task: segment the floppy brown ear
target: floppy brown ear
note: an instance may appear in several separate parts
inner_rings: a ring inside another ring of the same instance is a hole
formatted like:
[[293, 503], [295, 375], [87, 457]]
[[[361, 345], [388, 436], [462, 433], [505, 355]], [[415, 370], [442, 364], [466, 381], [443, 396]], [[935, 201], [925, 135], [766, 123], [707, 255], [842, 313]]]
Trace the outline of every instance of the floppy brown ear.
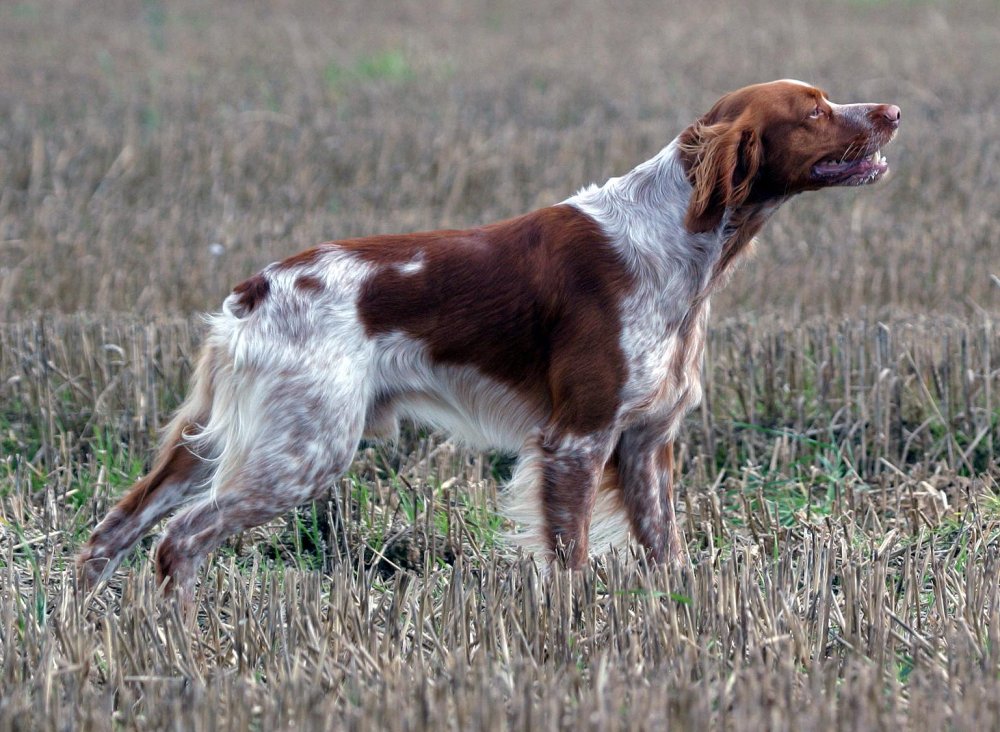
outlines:
[[682, 151], [690, 161], [689, 177], [692, 181], [693, 190], [685, 219], [685, 226], [691, 233], [702, 233], [718, 228], [727, 207], [737, 207], [746, 200], [761, 163], [762, 149], [759, 137], [753, 129], [729, 121], [712, 125], [697, 124], [685, 132], [681, 140]]

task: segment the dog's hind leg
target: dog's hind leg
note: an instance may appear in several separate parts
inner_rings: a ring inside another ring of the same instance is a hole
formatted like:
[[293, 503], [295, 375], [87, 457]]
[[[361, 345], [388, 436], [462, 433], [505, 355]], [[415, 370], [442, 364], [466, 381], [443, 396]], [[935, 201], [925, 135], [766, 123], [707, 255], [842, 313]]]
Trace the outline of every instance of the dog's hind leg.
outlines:
[[208, 474], [208, 464], [194, 452], [186, 437], [187, 431], [194, 431], [198, 427], [186, 421], [174, 421], [153, 468], [147, 475], [135, 483], [101, 521], [77, 557], [78, 572], [83, 588], [89, 589], [110, 575], [129, 551], [156, 522], [202, 489]]
[[204, 439], [203, 430], [210, 418], [213, 406], [214, 380], [222, 362], [217, 349], [207, 345], [203, 350], [193, 377], [190, 394], [168, 426], [152, 471], [131, 487], [99, 524], [77, 556], [78, 575], [83, 588], [89, 589], [110, 575], [129, 551], [156, 522], [206, 487], [213, 467], [211, 442]]
[[270, 520], [318, 496], [349, 468], [362, 433], [366, 408], [360, 383], [340, 370], [339, 377], [321, 382], [305, 374], [284, 374], [281, 381], [252, 387], [258, 406], [253, 418], [244, 425], [238, 452], [222, 457], [210, 493], [172, 518], [156, 550], [158, 583], [178, 592], [182, 601], [189, 604], [197, 571], [208, 554], [222, 544], [227, 537]]

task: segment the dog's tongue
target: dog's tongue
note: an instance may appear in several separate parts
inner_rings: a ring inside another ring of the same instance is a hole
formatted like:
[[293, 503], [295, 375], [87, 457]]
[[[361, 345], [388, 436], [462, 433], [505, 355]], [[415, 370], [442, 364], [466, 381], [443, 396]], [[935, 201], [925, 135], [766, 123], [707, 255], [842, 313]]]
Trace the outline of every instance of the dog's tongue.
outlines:
[[814, 166], [814, 172], [819, 175], [828, 176], [841, 174], [851, 171], [864, 172], [885, 167], [885, 160], [881, 156], [880, 150], [876, 150], [867, 157], [845, 161], [838, 161], [830, 160], [819, 163]]
[[825, 161], [820, 163], [815, 166], [815, 170], [819, 173], [824, 174], [832, 174], [846, 171], [862, 161], [855, 160], [853, 161]]

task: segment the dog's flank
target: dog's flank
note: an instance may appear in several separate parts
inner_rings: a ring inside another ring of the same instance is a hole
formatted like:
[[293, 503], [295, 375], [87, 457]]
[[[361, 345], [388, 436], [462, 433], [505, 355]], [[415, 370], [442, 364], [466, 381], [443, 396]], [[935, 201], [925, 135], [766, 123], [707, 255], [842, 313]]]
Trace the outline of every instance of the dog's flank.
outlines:
[[200, 562], [229, 535], [262, 523], [315, 496], [347, 469], [361, 436], [392, 437], [404, 417], [443, 428], [474, 445], [516, 451], [520, 458], [502, 502], [518, 526], [515, 536], [549, 560], [560, 558], [574, 568], [632, 532], [655, 562], [680, 561], [683, 551], [673, 507], [673, 447], [683, 416], [701, 400], [701, 365], [711, 292], [723, 284], [770, 215], [791, 196], [802, 191], [873, 182], [888, 169], [879, 151], [895, 135], [900, 111], [892, 105], [834, 105], [818, 89], [798, 82], [782, 81], [748, 87], [727, 95], [651, 160], [601, 186], [590, 186], [562, 203], [506, 221], [468, 230], [372, 237], [328, 243], [268, 267], [236, 288], [213, 318], [189, 397], [169, 427], [157, 463], [101, 522], [78, 558], [83, 580], [90, 585], [107, 576], [154, 522], [186, 503], [170, 521], [156, 553], [160, 578], [189, 593]]

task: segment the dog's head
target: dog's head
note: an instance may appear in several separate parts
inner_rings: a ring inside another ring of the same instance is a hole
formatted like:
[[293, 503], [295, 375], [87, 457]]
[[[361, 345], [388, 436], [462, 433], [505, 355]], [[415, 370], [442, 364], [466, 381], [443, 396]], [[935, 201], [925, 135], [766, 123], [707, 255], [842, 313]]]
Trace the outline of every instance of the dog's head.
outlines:
[[727, 208], [785, 198], [800, 192], [834, 186], [857, 186], [875, 182], [889, 170], [880, 149], [894, 137], [900, 121], [900, 110], [896, 105], [863, 103], [842, 105], [831, 102], [823, 91], [800, 81], [784, 80], [744, 87], [721, 98], [710, 111], [682, 133], [679, 140], [681, 154], [694, 189], [684, 223], [694, 233], [709, 231], [718, 226]]

